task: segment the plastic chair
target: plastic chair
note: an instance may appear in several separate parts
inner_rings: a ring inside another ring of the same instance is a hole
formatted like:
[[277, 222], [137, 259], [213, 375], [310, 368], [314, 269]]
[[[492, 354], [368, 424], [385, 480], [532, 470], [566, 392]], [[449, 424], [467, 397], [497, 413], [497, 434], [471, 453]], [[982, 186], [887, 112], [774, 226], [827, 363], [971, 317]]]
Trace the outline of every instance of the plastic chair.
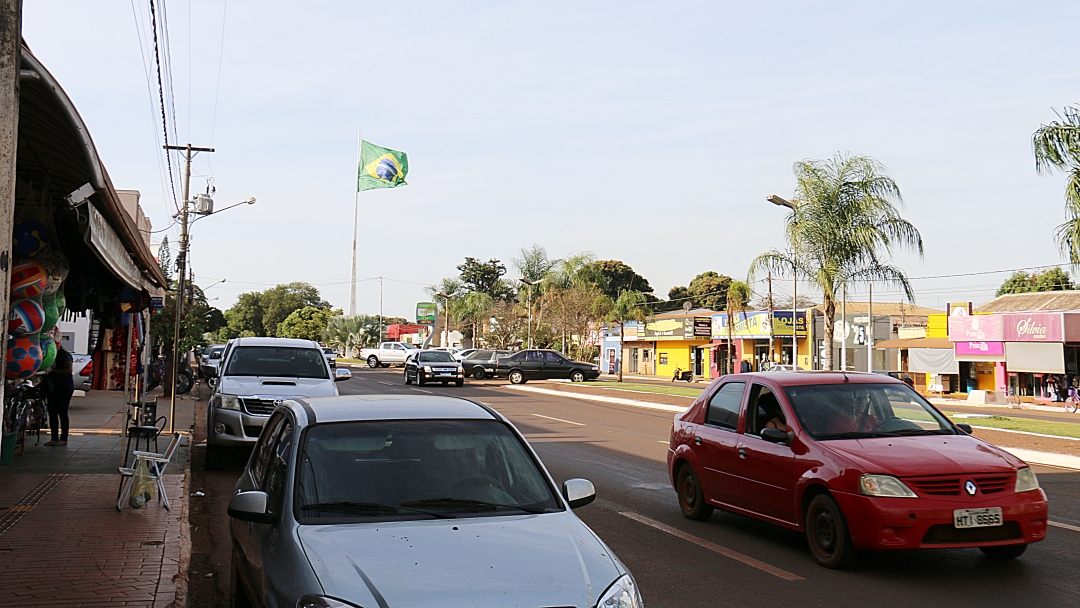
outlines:
[[174, 433], [165, 453], [156, 453], [141, 451], [134, 451], [135, 460], [132, 467], [117, 467], [122, 477], [122, 482], [117, 504], [118, 511], [122, 510], [123, 506], [127, 501], [133, 482], [135, 470], [140, 460], [147, 462], [150, 475], [154, 481], [159, 495], [159, 499], [167, 510], [170, 510], [170, 505], [163, 483], [162, 476], [171, 459], [178, 449], [182, 434]]

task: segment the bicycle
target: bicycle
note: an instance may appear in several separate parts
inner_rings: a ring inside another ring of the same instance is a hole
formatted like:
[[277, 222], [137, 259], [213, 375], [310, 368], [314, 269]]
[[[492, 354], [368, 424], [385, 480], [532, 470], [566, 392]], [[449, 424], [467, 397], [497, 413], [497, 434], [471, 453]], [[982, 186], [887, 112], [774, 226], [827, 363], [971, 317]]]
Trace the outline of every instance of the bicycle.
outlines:
[[1076, 413], [1080, 407], [1080, 395], [1075, 387], [1070, 387], [1068, 390], [1069, 394], [1064, 403], [1065, 410], [1069, 413]]
[[27, 382], [14, 388], [5, 404], [5, 414], [4, 425], [6, 429], [16, 435], [15, 453], [21, 454], [25, 445], [25, 439], [29, 433], [34, 433], [40, 444], [40, 430], [47, 414], [43, 398], [41, 397], [39, 387]]

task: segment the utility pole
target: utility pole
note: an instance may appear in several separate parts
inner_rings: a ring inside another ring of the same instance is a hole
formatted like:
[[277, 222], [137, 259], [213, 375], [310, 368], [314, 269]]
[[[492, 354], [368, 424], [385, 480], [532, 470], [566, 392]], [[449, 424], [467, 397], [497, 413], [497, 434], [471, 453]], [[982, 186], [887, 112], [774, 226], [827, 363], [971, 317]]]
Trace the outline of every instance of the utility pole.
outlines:
[[[352, 249], [351, 288], [350, 295], [349, 316], [356, 316], [356, 279], [357, 245], [358, 215], [358, 198], [359, 190], [358, 177], [354, 175], [354, 180], [357, 180], [354, 196], [354, 229]], [[357, 172], [358, 172], [361, 160], [362, 145], [362, 141], [360, 137], [360, 126], [358, 126]]]
[[[21, 22], [22, 0], [0, 0], [0, 285], [5, 286], [0, 291], [0, 309], [9, 311], [9, 293], [7, 287], [10, 283], [9, 275], [15, 195], [20, 90], [19, 83], [21, 63]], [[0, 414], [3, 414], [3, 386], [0, 382]]]
[[185, 168], [180, 215], [180, 243], [177, 261], [178, 266], [177, 285], [175, 300], [174, 332], [172, 350], [172, 384], [170, 392], [169, 434], [174, 431], [177, 374], [179, 369], [178, 352], [181, 331], [180, 327], [183, 314], [184, 298], [187, 267], [187, 255], [189, 243], [188, 231], [189, 221], [189, 197], [192, 153], [203, 152], [214, 152], [214, 148], [206, 148], [194, 147], [189, 143], [184, 146], [163, 146], [167, 150], [181, 150], [185, 152]]
[[383, 313], [383, 277], [379, 276], [380, 292], [380, 297], [379, 320], [379, 337], [380, 347], [383, 340], [383, 328], [384, 324]]
[[874, 333], [875, 325], [872, 307], [872, 284], [868, 284], [868, 313], [869, 329], [867, 339], [867, 355], [868, 357], [867, 372], [873, 372]]
[[769, 337], [769, 359], [771, 365], [774, 361], [774, 332], [773, 323], [774, 319], [773, 314], [774, 308], [771, 271], [769, 271], [767, 275], [768, 297], [767, 301], [769, 325], [770, 336]]

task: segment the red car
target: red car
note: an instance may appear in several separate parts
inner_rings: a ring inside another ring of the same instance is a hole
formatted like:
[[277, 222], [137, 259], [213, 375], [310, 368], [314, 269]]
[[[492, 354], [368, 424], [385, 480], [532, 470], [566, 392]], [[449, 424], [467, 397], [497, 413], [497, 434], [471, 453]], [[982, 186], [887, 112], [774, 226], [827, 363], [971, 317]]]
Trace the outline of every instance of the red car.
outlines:
[[806, 534], [813, 557], [822, 565], [834, 568], [849, 564], [856, 549], [901, 549], [979, 547], [990, 558], [1011, 559], [1021, 555], [1029, 544], [1046, 538], [1048, 501], [1033, 471], [1022, 460], [970, 435], [969, 425], [955, 425], [903, 382], [877, 374], [822, 372], [765, 373], [728, 375], [713, 382], [687, 411], [675, 417], [668, 453], [669, 474], [685, 517], [706, 520], [715, 508], [760, 519]]

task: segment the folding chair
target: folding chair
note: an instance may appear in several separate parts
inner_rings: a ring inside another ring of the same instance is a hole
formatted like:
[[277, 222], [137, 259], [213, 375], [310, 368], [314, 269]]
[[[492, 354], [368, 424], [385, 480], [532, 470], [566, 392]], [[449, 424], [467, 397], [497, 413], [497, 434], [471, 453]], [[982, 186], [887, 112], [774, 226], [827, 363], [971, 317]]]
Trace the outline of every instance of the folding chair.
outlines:
[[163, 454], [140, 451], [133, 452], [135, 458], [132, 467], [118, 467], [118, 471], [122, 476], [122, 482], [117, 504], [118, 511], [122, 509], [129, 496], [136, 467], [140, 460], [147, 462], [150, 474], [155, 483], [159, 495], [159, 499], [167, 510], [170, 510], [170, 505], [163, 482], [162, 476], [171, 459], [179, 447], [181, 437], [181, 433], [174, 433], [171, 441]]

